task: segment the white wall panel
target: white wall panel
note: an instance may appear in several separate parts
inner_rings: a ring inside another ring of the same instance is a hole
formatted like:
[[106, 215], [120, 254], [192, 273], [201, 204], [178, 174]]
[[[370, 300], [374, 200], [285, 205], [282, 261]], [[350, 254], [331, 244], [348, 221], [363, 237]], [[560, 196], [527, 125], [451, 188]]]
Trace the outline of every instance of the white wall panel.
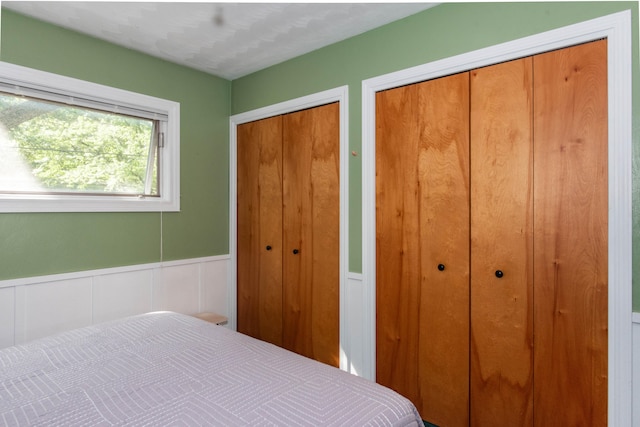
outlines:
[[92, 321], [92, 278], [81, 278], [61, 281], [16, 287], [15, 326], [15, 343], [19, 344], [63, 331], [90, 325]]
[[79, 327], [151, 311], [167, 310], [190, 314], [205, 310], [228, 315], [227, 296], [228, 255], [211, 257], [66, 273], [54, 275], [13, 279], [0, 281], [0, 348], [23, 343], [34, 339]]
[[152, 311], [152, 300], [153, 270], [147, 270], [134, 271], [96, 276], [93, 280], [93, 323], [98, 323]]
[[14, 322], [15, 312], [14, 308], [15, 294], [15, 288], [0, 288], [0, 348], [10, 346], [14, 344]]
[[368, 367], [364, 366], [366, 362], [363, 339], [367, 336], [367, 330], [364, 320], [364, 316], [365, 308], [364, 304], [366, 300], [364, 292], [364, 287], [361, 276], [351, 273], [349, 277], [346, 295], [347, 297], [346, 323], [348, 336], [341, 340], [345, 343], [346, 359], [346, 364], [348, 372], [362, 376]]
[[199, 264], [194, 263], [183, 265], [175, 265], [163, 267], [159, 279], [154, 283], [153, 294], [153, 311], [172, 311], [185, 314], [194, 314], [199, 312], [200, 281]]
[[201, 277], [200, 312], [212, 312], [227, 316], [229, 315], [229, 311], [227, 307], [227, 285], [221, 286], [221, 284], [227, 283], [228, 275], [228, 264], [219, 262], [209, 262], [201, 264]]

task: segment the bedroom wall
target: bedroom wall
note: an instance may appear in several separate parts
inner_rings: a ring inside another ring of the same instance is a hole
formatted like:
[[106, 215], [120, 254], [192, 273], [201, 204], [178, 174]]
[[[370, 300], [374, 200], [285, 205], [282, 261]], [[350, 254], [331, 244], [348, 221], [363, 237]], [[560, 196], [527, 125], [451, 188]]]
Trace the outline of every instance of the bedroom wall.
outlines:
[[[552, 2], [548, 3], [460, 3], [444, 4], [391, 24], [231, 82], [34, 20], [4, 9], [1, 16], [0, 60], [19, 64], [179, 101], [182, 108], [181, 213], [118, 213], [0, 214], [0, 280], [181, 259], [228, 254], [228, 116], [346, 84], [349, 88], [350, 151], [360, 152], [361, 144], [361, 81], [371, 77], [631, 8], [633, 20], [634, 146], [640, 137], [638, 49], [638, 4], [634, 2]], [[349, 271], [361, 273], [361, 157], [349, 157]], [[634, 310], [640, 313], [640, 215], [635, 214], [640, 207], [640, 151], [634, 151], [634, 227], [633, 232]]]
[[0, 214], [0, 281], [10, 279], [202, 257], [228, 254], [228, 120], [230, 109], [230, 82], [226, 80], [88, 37], [3, 9], [1, 19], [0, 60], [180, 102], [181, 106], [181, 213], [68, 213]]
[[[633, 140], [633, 292], [632, 355], [632, 425], [640, 425], [640, 319], [640, 152], [637, 148], [640, 141], [640, 77], [638, 48], [638, 2], [579, 2], [521, 3], [459, 3], [443, 4], [407, 18], [233, 81], [232, 86], [232, 114], [237, 114], [343, 85], [349, 85], [349, 151], [361, 152], [362, 80], [554, 29], [630, 9], [632, 18]], [[349, 156], [349, 280], [346, 297], [348, 336], [344, 341], [348, 343], [349, 369], [353, 372], [365, 372], [372, 367], [367, 335], [370, 331], [365, 306], [367, 285], [358, 273], [362, 271], [362, 170], [361, 157]]]
[[[153, 309], [166, 309], [189, 313], [202, 310], [225, 311], [229, 243], [228, 192], [228, 116], [344, 85], [349, 85], [349, 151], [361, 151], [361, 81], [368, 78], [631, 8], [633, 23], [633, 144], [638, 147], [640, 136], [640, 109], [638, 57], [638, 4], [634, 2], [555, 2], [551, 3], [446, 3], [411, 17], [230, 82], [3, 10], [0, 19], [0, 60], [179, 101], [182, 108], [181, 213], [114, 213], [0, 214], [0, 348], [58, 331]], [[361, 157], [349, 157], [349, 268], [350, 272], [347, 297], [348, 351], [350, 370], [357, 373], [367, 362], [363, 340], [367, 332], [363, 324], [362, 297], [366, 284], [362, 282], [361, 185]], [[640, 151], [634, 149], [633, 281], [634, 335], [634, 407], [640, 407], [640, 171]], [[634, 412], [634, 425], [640, 425], [640, 411]]]
[[[628, 9], [632, 9], [633, 45], [633, 141], [635, 148], [640, 141], [640, 74], [638, 60], [638, 2], [550, 2], [478, 3], [443, 4], [404, 19], [236, 80], [232, 81], [232, 115], [339, 86], [349, 85], [349, 151], [359, 152], [361, 148], [361, 88], [362, 80], [501, 43]], [[349, 156], [349, 271], [362, 272], [361, 157]], [[640, 150], [634, 150], [633, 199], [633, 308], [640, 313], [640, 203]]]

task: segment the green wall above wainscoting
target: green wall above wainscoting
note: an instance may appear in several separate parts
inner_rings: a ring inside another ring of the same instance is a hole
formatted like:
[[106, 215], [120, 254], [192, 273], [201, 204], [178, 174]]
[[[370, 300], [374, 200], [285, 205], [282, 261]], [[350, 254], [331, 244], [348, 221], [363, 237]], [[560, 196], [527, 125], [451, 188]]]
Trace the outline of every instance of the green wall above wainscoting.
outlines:
[[[236, 114], [342, 85], [349, 85], [349, 151], [361, 152], [361, 88], [363, 80], [415, 66], [625, 10], [631, 9], [633, 33], [633, 101], [634, 187], [633, 243], [634, 311], [640, 311], [640, 191], [640, 153], [637, 149], [640, 137], [640, 109], [638, 57], [638, 2], [539, 2], [489, 3], [475, 2], [471, 3], [445, 3], [401, 20], [233, 81], [232, 86], [232, 113]], [[362, 223], [361, 219], [362, 171], [361, 157], [349, 157], [349, 271], [361, 272], [362, 267]]]
[[[229, 250], [228, 159], [228, 116], [344, 85], [349, 85], [349, 151], [361, 152], [361, 84], [366, 79], [628, 9], [632, 11], [633, 39], [633, 243], [634, 311], [640, 311], [640, 154], [637, 148], [640, 137], [640, 112], [638, 48], [638, 2], [583, 2], [445, 3], [404, 19], [238, 79], [231, 82], [88, 37], [4, 10], [1, 23], [0, 60], [173, 100], [181, 103], [181, 175], [181, 213], [45, 214], [0, 214], [0, 280], [21, 277], [159, 261], [162, 253], [165, 260], [227, 254]], [[361, 156], [349, 156], [349, 271], [360, 272], [362, 268], [362, 207]]]
[[231, 85], [229, 81], [70, 31], [2, 9], [0, 60], [59, 74], [179, 102], [181, 109], [181, 213], [62, 213], [0, 214], [0, 280], [57, 273], [207, 256], [228, 253], [228, 123]]

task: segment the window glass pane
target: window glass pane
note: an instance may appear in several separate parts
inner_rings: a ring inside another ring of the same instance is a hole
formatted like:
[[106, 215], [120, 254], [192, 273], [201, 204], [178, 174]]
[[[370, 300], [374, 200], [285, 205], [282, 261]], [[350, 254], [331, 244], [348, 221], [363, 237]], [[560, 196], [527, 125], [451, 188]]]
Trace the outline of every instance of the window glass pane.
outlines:
[[75, 106], [0, 93], [0, 192], [119, 194], [158, 196], [158, 155], [154, 145], [159, 122], [152, 120], [105, 112]]

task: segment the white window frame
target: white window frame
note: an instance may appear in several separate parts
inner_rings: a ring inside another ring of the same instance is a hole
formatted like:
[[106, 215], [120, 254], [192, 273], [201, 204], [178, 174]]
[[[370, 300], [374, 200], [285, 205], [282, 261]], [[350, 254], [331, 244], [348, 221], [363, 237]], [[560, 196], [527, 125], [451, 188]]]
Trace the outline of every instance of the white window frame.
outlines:
[[162, 151], [159, 167], [159, 197], [109, 195], [57, 194], [0, 194], [0, 213], [37, 212], [145, 212], [180, 211], [180, 104], [176, 102], [34, 69], [0, 61], [0, 85], [51, 93], [52, 97], [65, 98], [71, 100], [81, 100], [84, 105], [100, 105], [100, 109], [106, 111], [138, 111], [151, 118], [155, 115], [166, 118], [166, 126]]

